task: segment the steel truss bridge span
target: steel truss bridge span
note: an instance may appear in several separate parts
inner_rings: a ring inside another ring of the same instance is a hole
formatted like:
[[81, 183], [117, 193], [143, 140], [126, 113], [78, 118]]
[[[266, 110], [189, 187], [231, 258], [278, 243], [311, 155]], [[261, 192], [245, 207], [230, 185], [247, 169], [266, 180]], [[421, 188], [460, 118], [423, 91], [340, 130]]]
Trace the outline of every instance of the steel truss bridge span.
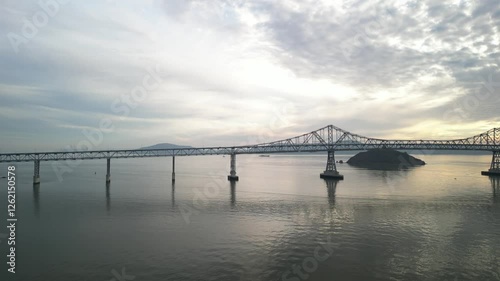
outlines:
[[[303, 152], [328, 152], [326, 171], [320, 175], [326, 178], [343, 178], [336, 169], [334, 151], [355, 151], [385, 148], [407, 150], [464, 150], [491, 151], [493, 155], [490, 169], [482, 174], [495, 175], [500, 175], [500, 128], [495, 128], [468, 138], [449, 140], [390, 140], [367, 137], [351, 133], [335, 126], [330, 125], [299, 136], [276, 141], [252, 145], [217, 147], [184, 148], [162, 149], [116, 150], [56, 152], [21, 153], [14, 153], [0, 154], [0, 163], [5, 162], [9, 163], [18, 162], [35, 162], [35, 169], [34, 182], [39, 183], [39, 166], [41, 161], [83, 160], [90, 159], [107, 159], [108, 165], [107, 181], [110, 181], [110, 159], [117, 158], [173, 157], [173, 168], [175, 164], [175, 156], [224, 155], [231, 155], [231, 170], [228, 179], [237, 180], [235, 163], [237, 154], [261, 154]], [[173, 170], [172, 179], [175, 180], [175, 171]]]

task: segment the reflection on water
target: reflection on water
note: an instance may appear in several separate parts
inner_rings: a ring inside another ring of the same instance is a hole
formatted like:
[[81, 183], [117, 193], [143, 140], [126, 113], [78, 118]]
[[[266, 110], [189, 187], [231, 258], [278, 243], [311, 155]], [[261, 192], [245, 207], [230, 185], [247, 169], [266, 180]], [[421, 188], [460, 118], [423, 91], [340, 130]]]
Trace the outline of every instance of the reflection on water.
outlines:
[[231, 207], [234, 208], [236, 204], [236, 182], [234, 181], [230, 181], [230, 193], [231, 193], [230, 197]]
[[339, 181], [337, 180], [326, 179], [323, 181], [325, 181], [327, 188], [328, 201], [330, 205], [331, 209], [332, 207], [332, 210], [335, 204], [335, 196], [337, 185]]
[[172, 209], [174, 209], [176, 205], [175, 204], [175, 181], [172, 181], [171, 188], [171, 203]]
[[[497, 280], [500, 275], [498, 256], [500, 249], [500, 178], [484, 177], [471, 173], [471, 167], [482, 167], [482, 161], [472, 157], [458, 161], [454, 158], [440, 158], [439, 164], [433, 164], [438, 157], [428, 157], [426, 166], [403, 171], [373, 171], [341, 165], [345, 179], [341, 181], [319, 179], [318, 174], [324, 167], [324, 157], [291, 157], [248, 158], [239, 171], [240, 181], [220, 185], [221, 192], [206, 194], [202, 187], [213, 180], [210, 168], [228, 166], [224, 158], [185, 158], [176, 169], [185, 171], [196, 170], [193, 174], [180, 175], [170, 188], [165, 182], [167, 174], [155, 160], [142, 161], [132, 160], [114, 161], [113, 196], [110, 184], [106, 184], [106, 211], [103, 207], [102, 178], [88, 179], [84, 175], [92, 173], [98, 164], [84, 163], [61, 184], [57, 181], [44, 183], [44, 189], [19, 183], [19, 215], [23, 220], [17, 234], [24, 247], [19, 247], [19, 271], [14, 280], [111, 280], [113, 269], [120, 273], [122, 267], [137, 280], [282, 280], [284, 274], [293, 280]], [[316, 249], [328, 257], [323, 260], [314, 259]], [[40, 216], [42, 195], [44, 214]], [[30, 176], [32, 169], [30, 165], [25, 172]], [[0, 243], [1, 251], [5, 249], [5, 243]], [[113, 199], [113, 209], [111, 213], [111, 195]]]
[[500, 177], [498, 176], [490, 176], [490, 181], [491, 183], [494, 200], [495, 202], [499, 202], [500, 200]]
[[111, 199], [110, 190], [111, 184], [110, 182], [106, 182], [106, 209], [108, 213], [110, 212], [111, 208]]
[[40, 214], [40, 184], [33, 184], [33, 200], [35, 217], [39, 218]]

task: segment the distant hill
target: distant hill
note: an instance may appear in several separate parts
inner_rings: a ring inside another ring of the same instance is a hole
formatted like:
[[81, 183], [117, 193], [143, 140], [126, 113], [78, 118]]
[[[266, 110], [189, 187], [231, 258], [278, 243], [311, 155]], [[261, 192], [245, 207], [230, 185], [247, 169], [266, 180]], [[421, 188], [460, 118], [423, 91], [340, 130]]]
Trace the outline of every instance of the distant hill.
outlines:
[[405, 152], [400, 152], [396, 150], [390, 149], [373, 149], [365, 152], [361, 152], [357, 154], [348, 160], [347, 163], [354, 166], [372, 168], [380, 168], [384, 169], [389, 168], [406, 168], [416, 166], [425, 165], [425, 162], [419, 159], [412, 156]]
[[140, 150], [158, 149], [172, 149], [189, 148], [193, 148], [190, 146], [186, 146], [178, 145], [167, 143], [159, 143], [161, 144], [157, 144], [150, 146], [140, 148]]

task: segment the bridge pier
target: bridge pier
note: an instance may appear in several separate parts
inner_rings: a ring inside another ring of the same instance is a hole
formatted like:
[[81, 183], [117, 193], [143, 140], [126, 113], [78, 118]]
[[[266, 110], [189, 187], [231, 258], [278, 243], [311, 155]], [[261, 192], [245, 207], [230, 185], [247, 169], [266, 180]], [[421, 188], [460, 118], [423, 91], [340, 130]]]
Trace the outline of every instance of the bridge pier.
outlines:
[[334, 150], [329, 150], [328, 153], [326, 168], [324, 172], [320, 174], [320, 178], [329, 179], [336, 179], [343, 180], [344, 176], [340, 174], [337, 170], [335, 161]]
[[175, 156], [172, 156], [172, 182], [175, 182]]
[[482, 175], [495, 176], [500, 176], [500, 151], [493, 151], [493, 153], [491, 165], [489, 170], [487, 171], [482, 171], [481, 173]]
[[239, 179], [239, 178], [236, 173], [236, 154], [234, 153], [231, 154], [230, 165], [230, 175], [228, 175], [228, 180], [231, 181], [238, 181]]
[[110, 176], [110, 168], [111, 162], [110, 164], [111, 158], [107, 158], [107, 166], [106, 181], [108, 184], [111, 180]]
[[40, 160], [35, 160], [34, 163], [34, 169], [33, 184], [39, 184], [40, 182]]

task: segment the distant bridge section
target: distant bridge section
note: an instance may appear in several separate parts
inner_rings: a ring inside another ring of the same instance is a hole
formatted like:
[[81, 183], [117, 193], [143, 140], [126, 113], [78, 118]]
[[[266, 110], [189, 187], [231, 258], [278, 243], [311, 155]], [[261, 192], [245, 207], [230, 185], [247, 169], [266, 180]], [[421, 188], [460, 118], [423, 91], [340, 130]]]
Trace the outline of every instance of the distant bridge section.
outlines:
[[110, 159], [117, 158], [172, 157], [173, 165], [172, 179], [175, 180], [175, 156], [224, 155], [231, 155], [231, 169], [228, 180], [238, 180], [236, 173], [236, 154], [262, 154], [300, 152], [328, 152], [327, 164], [324, 172], [320, 177], [327, 178], [343, 179], [336, 169], [334, 151], [354, 151], [386, 148], [408, 150], [464, 150], [493, 151], [493, 156], [490, 169], [482, 174], [487, 175], [500, 175], [500, 128], [495, 128], [488, 131], [468, 138], [449, 140], [389, 140], [367, 137], [351, 133], [335, 126], [330, 125], [299, 136], [271, 142], [252, 145], [220, 147], [183, 148], [165, 149], [114, 150], [96, 151], [51, 152], [29, 153], [14, 153], [0, 154], [0, 162], [35, 162], [35, 168], [34, 183], [39, 183], [40, 161], [84, 160], [89, 159], [107, 159], [108, 166], [106, 180], [110, 182]]
[[246, 151], [240, 153], [253, 153], [253, 150], [265, 150], [269, 153], [276, 152], [284, 152], [283, 149], [287, 152], [336, 150], [340, 151], [353, 150], [365, 150], [383, 148], [413, 150], [474, 150], [491, 151], [500, 150], [500, 128], [495, 128], [483, 133], [468, 138], [449, 140], [390, 140], [366, 137], [348, 132], [332, 125], [330, 125], [315, 131], [292, 138], [252, 146]]

